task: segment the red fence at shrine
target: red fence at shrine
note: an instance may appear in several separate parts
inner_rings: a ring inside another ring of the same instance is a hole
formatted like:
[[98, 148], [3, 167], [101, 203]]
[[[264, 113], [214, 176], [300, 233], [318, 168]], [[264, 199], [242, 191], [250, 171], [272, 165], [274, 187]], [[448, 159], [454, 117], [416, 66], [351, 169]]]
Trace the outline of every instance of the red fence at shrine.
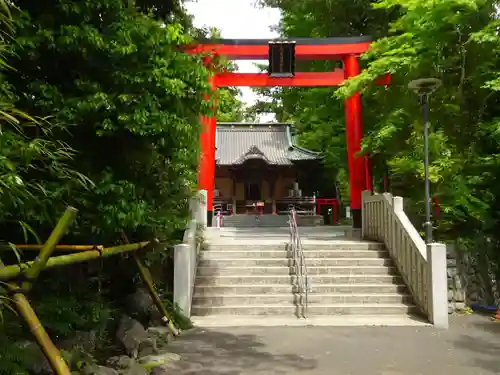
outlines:
[[[344, 37], [340, 38], [297, 38], [274, 41], [254, 39], [230, 39], [210, 40], [188, 47], [186, 51], [192, 54], [201, 54], [205, 56], [205, 64], [213, 57], [222, 56], [230, 60], [270, 60], [271, 48], [277, 42], [289, 46], [293, 44], [293, 60], [339, 60], [343, 62], [343, 68], [328, 72], [291, 72], [285, 76], [274, 76], [267, 73], [247, 73], [229, 72], [211, 73], [210, 82], [213, 92], [219, 87], [241, 86], [256, 87], [333, 87], [341, 85], [348, 78], [357, 76], [360, 72], [359, 55], [367, 51], [372, 40], [368, 37]], [[359, 92], [345, 100], [346, 133], [348, 158], [350, 202], [354, 228], [361, 228], [361, 194], [363, 190], [371, 190], [371, 169], [367, 155], [359, 155], [363, 135], [361, 97]], [[199, 187], [208, 191], [208, 222], [210, 226], [213, 214], [213, 200], [215, 169], [216, 118], [203, 116], [201, 120], [203, 128], [200, 137], [202, 152], [199, 174]], [[388, 75], [379, 78], [376, 83], [382, 85], [389, 85], [392, 78]]]

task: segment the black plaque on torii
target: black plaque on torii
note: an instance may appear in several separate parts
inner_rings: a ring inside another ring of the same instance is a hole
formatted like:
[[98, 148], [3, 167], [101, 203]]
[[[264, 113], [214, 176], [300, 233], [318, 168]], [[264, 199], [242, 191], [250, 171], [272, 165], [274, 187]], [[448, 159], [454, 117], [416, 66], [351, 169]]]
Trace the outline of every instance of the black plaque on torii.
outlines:
[[270, 77], [295, 77], [295, 53], [296, 41], [281, 41], [269, 41], [269, 62], [268, 73]]

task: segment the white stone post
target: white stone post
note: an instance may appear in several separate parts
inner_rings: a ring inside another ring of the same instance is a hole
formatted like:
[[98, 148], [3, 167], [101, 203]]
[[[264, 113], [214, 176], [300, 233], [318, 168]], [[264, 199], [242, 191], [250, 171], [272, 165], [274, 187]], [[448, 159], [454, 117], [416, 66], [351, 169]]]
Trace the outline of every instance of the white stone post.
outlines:
[[367, 214], [366, 207], [366, 201], [372, 194], [372, 192], [368, 190], [364, 190], [362, 193], [362, 205], [361, 209], [362, 221], [361, 235], [361, 239], [366, 239], [367, 236], [369, 232], [368, 229], [368, 224], [370, 219], [373, 220], [373, 218], [369, 218]]
[[393, 197], [389, 194], [390, 197], [392, 197], [392, 205], [394, 212], [398, 213], [403, 212], [404, 212], [404, 202], [402, 197], [396, 196]]
[[434, 326], [437, 328], [447, 329], [449, 324], [448, 321], [448, 296], [447, 273], [446, 244], [436, 243], [427, 244], [428, 279], [427, 282], [428, 293], [429, 313], [429, 317]]
[[191, 314], [191, 303], [192, 285], [193, 280], [192, 275], [194, 271], [193, 257], [191, 255], [192, 248], [187, 244], [179, 244], [174, 246], [174, 303], [177, 304], [184, 314], [189, 318]]
[[200, 190], [198, 193], [198, 199], [199, 203], [196, 217], [195, 218], [197, 224], [202, 225], [204, 229], [205, 228], [207, 227], [207, 190]]

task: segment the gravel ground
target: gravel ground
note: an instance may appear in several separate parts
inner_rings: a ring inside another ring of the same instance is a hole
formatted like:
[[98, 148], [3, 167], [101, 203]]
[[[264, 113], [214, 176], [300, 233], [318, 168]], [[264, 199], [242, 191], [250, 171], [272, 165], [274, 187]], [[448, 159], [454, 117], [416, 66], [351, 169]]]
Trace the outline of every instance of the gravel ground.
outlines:
[[500, 323], [495, 323], [482, 316], [452, 316], [450, 329], [444, 332], [430, 327], [246, 327], [195, 329], [185, 333], [173, 343], [171, 351], [181, 355], [181, 360], [170, 365], [172, 374], [235, 375], [263, 374], [372, 375], [481, 375], [500, 374]]

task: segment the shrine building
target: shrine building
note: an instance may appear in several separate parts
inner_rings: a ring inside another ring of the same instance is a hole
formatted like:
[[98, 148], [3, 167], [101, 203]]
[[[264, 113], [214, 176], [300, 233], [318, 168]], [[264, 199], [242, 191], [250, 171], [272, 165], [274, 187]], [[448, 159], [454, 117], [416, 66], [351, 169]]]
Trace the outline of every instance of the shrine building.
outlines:
[[316, 200], [314, 195], [315, 187], [306, 181], [313, 181], [312, 174], [316, 174], [321, 166], [321, 157], [319, 153], [298, 146], [295, 137], [292, 124], [282, 123], [218, 123], [216, 131], [215, 178], [214, 207], [221, 211], [226, 215], [245, 214], [286, 214], [291, 204], [297, 207], [304, 215], [316, 215]]

